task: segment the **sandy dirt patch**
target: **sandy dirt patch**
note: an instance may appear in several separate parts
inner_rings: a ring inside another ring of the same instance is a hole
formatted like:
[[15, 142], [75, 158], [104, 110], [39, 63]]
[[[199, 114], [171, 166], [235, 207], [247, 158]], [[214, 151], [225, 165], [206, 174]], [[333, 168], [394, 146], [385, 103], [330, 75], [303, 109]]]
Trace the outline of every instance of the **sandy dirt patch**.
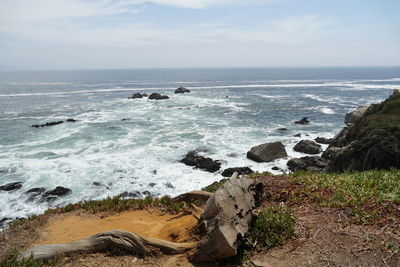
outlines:
[[156, 210], [138, 210], [134, 211], [128, 211], [113, 215], [105, 216], [86, 214], [69, 213], [56, 216], [50, 219], [48, 225], [44, 227], [42, 236], [35, 245], [44, 244], [65, 243], [80, 240], [100, 232], [108, 231], [118, 229], [133, 232], [155, 238], [176, 242], [182, 242], [189, 239], [189, 232], [197, 224], [197, 220], [191, 215], [180, 216], [174, 215], [162, 215]]

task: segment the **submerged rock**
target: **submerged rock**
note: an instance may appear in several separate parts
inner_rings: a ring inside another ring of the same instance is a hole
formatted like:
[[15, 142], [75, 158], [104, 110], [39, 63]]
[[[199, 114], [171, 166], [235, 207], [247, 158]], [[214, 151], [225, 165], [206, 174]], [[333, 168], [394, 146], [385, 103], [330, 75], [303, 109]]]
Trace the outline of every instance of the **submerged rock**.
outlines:
[[306, 125], [310, 123], [310, 122], [307, 117], [305, 117], [300, 120], [299, 121], [295, 121], [295, 125], [296, 124]]
[[48, 122], [44, 124], [40, 124], [32, 125], [31, 127], [39, 128], [40, 127], [45, 127], [58, 125], [64, 123], [64, 121], [56, 121], [52, 122]]
[[180, 87], [176, 89], [174, 93], [176, 94], [179, 93], [190, 93], [190, 89], [189, 91], [188, 89], [184, 87]]
[[152, 93], [148, 98], [148, 99], [153, 100], [159, 100], [168, 99], [170, 98], [166, 95], [162, 95], [157, 93]]
[[321, 146], [313, 141], [309, 140], [303, 140], [294, 146], [294, 151], [300, 152], [308, 154], [318, 154], [322, 151]]
[[10, 183], [0, 186], [0, 191], [11, 191], [20, 189], [22, 186], [22, 182], [14, 182]]
[[68, 194], [72, 193], [72, 191], [71, 189], [59, 186], [58, 185], [55, 189], [47, 191], [42, 194], [42, 201], [48, 201], [46, 202], [52, 201], [59, 197], [68, 195]]
[[307, 157], [298, 158], [294, 158], [288, 161], [287, 165], [290, 171], [302, 170], [311, 171], [316, 171], [320, 172], [323, 171], [327, 164], [327, 160], [321, 157], [317, 156], [305, 156]]
[[265, 143], [257, 146], [252, 147], [251, 150], [247, 152], [247, 158], [257, 162], [270, 162], [280, 158], [287, 157], [287, 154], [284, 145], [280, 142], [273, 142], [269, 143]]
[[232, 168], [228, 168], [223, 171], [221, 175], [225, 177], [230, 177], [232, 176], [234, 172], [236, 172], [240, 175], [245, 175], [249, 174], [254, 173], [254, 171], [248, 167], [234, 167]]
[[212, 159], [197, 155], [197, 153], [193, 151], [188, 153], [185, 157], [185, 158], [180, 161], [186, 165], [191, 166], [202, 169], [209, 172], [215, 172], [219, 170], [221, 165], [221, 163], [217, 161], [212, 160]]
[[71, 118], [69, 119], [65, 120], [68, 122], [77, 122], [77, 120]]

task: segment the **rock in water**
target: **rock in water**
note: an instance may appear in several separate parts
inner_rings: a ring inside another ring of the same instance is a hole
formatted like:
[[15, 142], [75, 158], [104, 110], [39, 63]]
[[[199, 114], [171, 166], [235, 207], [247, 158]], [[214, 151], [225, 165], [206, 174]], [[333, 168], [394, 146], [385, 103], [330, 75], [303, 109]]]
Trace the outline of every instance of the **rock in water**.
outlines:
[[207, 157], [200, 156], [194, 151], [188, 153], [185, 157], [185, 158], [180, 161], [186, 165], [191, 166], [202, 169], [209, 172], [215, 172], [219, 170], [221, 165], [222, 164], [217, 161], [215, 161], [210, 158], [205, 158]]
[[64, 121], [57, 121], [53, 122], [48, 122], [44, 124], [31, 125], [33, 126], [32, 127], [38, 128], [40, 127], [44, 127], [53, 126], [64, 123]]
[[364, 114], [368, 107], [369, 106], [359, 106], [356, 110], [346, 113], [345, 118], [345, 124], [349, 126], [353, 124], [361, 118]]
[[306, 125], [310, 123], [310, 122], [307, 117], [305, 117], [300, 120], [299, 121], [295, 121], [295, 125], [296, 124]]
[[0, 186], [0, 191], [11, 191], [19, 189], [22, 187], [22, 182], [14, 182], [10, 183]]
[[246, 153], [248, 158], [257, 162], [270, 162], [275, 160], [276, 159], [280, 158], [287, 157], [287, 154], [284, 145], [280, 142], [274, 142], [270, 143], [267, 143], [252, 147], [250, 151]]
[[263, 184], [251, 179], [242, 178], [240, 179], [230, 179], [211, 196], [206, 203], [205, 207], [200, 219], [199, 226], [205, 234], [202, 237], [198, 245], [197, 249], [191, 257], [192, 261], [207, 262], [219, 259], [232, 257], [237, 254], [238, 239], [243, 239], [250, 229], [250, 223], [253, 217], [252, 212], [260, 203], [263, 193]]
[[373, 169], [381, 169], [400, 168], [400, 94], [398, 90], [395, 90], [392, 96], [379, 104], [374, 104], [368, 107], [361, 117], [350, 126], [342, 130], [332, 141], [327, 150], [323, 153], [323, 157], [330, 160], [327, 166], [326, 170], [332, 172], [352, 171], [355, 170], [361, 171]]
[[333, 140], [331, 139], [330, 139], [322, 137], [318, 137], [313, 140], [316, 142], [322, 144], [328, 144]]
[[176, 94], [179, 93], [190, 93], [190, 90], [189, 90], [184, 87], [180, 87], [176, 89], [174, 93]]
[[137, 92], [138, 93], [134, 93], [130, 98], [129, 96], [129, 99], [133, 99], [142, 98], [144, 97], [142, 94]]
[[309, 140], [303, 140], [294, 146], [294, 151], [309, 154], [317, 154], [321, 152], [322, 151], [321, 146], [313, 141]]
[[249, 174], [254, 173], [254, 171], [248, 167], [235, 167], [233, 168], [228, 168], [223, 171], [221, 175], [225, 177], [230, 177], [232, 176], [234, 172], [236, 172], [240, 175], [245, 175]]
[[290, 159], [287, 163], [287, 165], [290, 171], [303, 170], [312, 171], [316, 171], [320, 172], [323, 171], [327, 164], [327, 160], [318, 156], [314, 156], [310, 157], [311, 156], [306, 156], [306, 157]]
[[41, 201], [52, 201], [61, 196], [64, 196], [69, 194], [73, 191], [71, 189], [62, 187], [61, 186], [57, 186], [55, 189], [44, 192], [42, 195]]
[[169, 97], [165, 95], [163, 95], [156, 93], [152, 93], [148, 98], [148, 99], [153, 100], [158, 100], [169, 99]]

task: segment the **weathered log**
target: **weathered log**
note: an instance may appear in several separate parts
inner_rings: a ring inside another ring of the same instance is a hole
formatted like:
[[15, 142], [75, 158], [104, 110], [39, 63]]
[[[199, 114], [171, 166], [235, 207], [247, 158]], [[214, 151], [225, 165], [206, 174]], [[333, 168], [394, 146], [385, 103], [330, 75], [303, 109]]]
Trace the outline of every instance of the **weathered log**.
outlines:
[[263, 189], [263, 185], [255, 180], [244, 178], [238, 179], [230, 179], [211, 196], [205, 205], [204, 211], [201, 216], [199, 228], [205, 233], [199, 243], [196, 251], [191, 256], [191, 260], [196, 261], [208, 261], [235, 256], [237, 252], [238, 239], [243, 238], [249, 231], [254, 209], [259, 205], [262, 197]]
[[203, 200], [205, 201], [209, 199], [209, 198], [214, 194], [209, 192], [203, 191], [192, 191], [180, 195], [172, 199], [172, 201], [177, 202], [184, 201], [199, 200]]
[[116, 230], [112, 231], [99, 233], [82, 240], [68, 243], [59, 244], [41, 245], [33, 247], [21, 254], [20, 258], [29, 258], [32, 254], [34, 260], [50, 258], [60, 254], [67, 254], [77, 252], [101, 251], [116, 248], [118, 248], [141, 254], [147, 254], [151, 251], [146, 247], [153, 247], [158, 248], [163, 252], [167, 254], [178, 254], [183, 253], [195, 247], [197, 243], [176, 243], [149, 237], [121, 230]]

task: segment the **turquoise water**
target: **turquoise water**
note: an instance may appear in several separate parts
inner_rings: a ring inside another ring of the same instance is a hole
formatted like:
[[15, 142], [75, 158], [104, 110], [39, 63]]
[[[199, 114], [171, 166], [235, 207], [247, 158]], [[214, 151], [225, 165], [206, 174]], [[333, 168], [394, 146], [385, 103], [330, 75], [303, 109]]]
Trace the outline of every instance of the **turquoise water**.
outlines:
[[[0, 192], [0, 219], [6, 217], [15, 218], [43, 212], [47, 208], [81, 200], [96, 199], [117, 195], [125, 191], [145, 195], [174, 195], [187, 191], [200, 188], [222, 178], [220, 174], [224, 168], [246, 166], [259, 171], [269, 171], [275, 166], [285, 169], [288, 158], [302, 156], [291, 149], [300, 139], [313, 139], [318, 136], [333, 137], [343, 126], [344, 114], [360, 105], [378, 102], [390, 95], [393, 89], [400, 88], [400, 68], [276, 68], [260, 69], [113, 70], [83, 71], [0, 72], [0, 184], [19, 181], [23, 182], [22, 189], [11, 192]], [[246, 159], [245, 154], [252, 146], [271, 141], [283, 141], [290, 157], [271, 163], [256, 163]], [[209, 173], [186, 166], [179, 162], [187, 152], [199, 148], [202, 154], [222, 162], [221, 172]], [[50, 204], [28, 201], [23, 192], [34, 187], [54, 188], [61, 185], [71, 189], [73, 193]], [[171, 99], [159, 101], [144, 99], [126, 99], [135, 92], [157, 92], [169, 95]], [[32, 128], [31, 125], [66, 119], [71, 118], [79, 121], [43, 128]], [[313, 122], [309, 126], [296, 125], [292, 122], [306, 116]], [[178, 86], [185, 86], [191, 90], [190, 94], [172, 94]], [[290, 130], [283, 133], [276, 130], [284, 126]], [[99, 182], [104, 186], [92, 186], [93, 182]], [[301, 132], [302, 138], [292, 137]]]

